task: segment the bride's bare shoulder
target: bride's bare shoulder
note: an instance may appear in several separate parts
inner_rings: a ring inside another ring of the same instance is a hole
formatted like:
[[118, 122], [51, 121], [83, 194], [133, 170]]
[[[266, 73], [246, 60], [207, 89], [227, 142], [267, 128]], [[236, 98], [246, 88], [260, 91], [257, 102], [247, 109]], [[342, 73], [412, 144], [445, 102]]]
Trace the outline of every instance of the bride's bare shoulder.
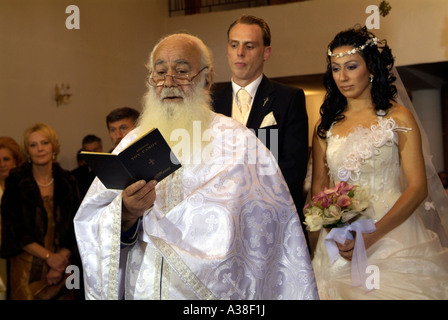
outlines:
[[389, 110], [388, 115], [394, 119], [396, 123], [400, 126], [412, 127], [416, 126], [416, 122], [414, 117], [411, 111], [404, 106], [395, 102], [392, 102], [392, 106]]

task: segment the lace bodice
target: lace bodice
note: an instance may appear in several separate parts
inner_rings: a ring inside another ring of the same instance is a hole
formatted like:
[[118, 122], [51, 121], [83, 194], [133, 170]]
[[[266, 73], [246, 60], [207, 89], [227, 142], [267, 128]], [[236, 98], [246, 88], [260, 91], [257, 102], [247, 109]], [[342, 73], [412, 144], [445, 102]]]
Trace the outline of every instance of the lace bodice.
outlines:
[[380, 219], [401, 194], [400, 189], [400, 168], [397, 131], [402, 131], [406, 132], [412, 129], [399, 127], [392, 118], [378, 117], [378, 120], [371, 124], [370, 128], [361, 126], [356, 128], [346, 136], [341, 137], [332, 134], [331, 129], [327, 132], [327, 149], [326, 154], [330, 177], [333, 182], [345, 181], [350, 184], [369, 186], [372, 197], [372, 204], [369, 210], [369, 215], [376, 220]]

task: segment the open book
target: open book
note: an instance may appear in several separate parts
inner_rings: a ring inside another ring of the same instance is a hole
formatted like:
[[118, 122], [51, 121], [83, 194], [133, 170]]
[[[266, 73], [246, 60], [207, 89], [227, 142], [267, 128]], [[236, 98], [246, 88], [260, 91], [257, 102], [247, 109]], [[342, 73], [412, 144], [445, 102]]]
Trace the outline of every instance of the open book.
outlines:
[[160, 181], [181, 167], [180, 163], [161, 134], [158, 129], [152, 129], [136, 140], [118, 154], [107, 153], [89, 152], [82, 151], [81, 156], [94, 173], [108, 189], [124, 189], [131, 184], [139, 180], [143, 179], [147, 181], [154, 180]]

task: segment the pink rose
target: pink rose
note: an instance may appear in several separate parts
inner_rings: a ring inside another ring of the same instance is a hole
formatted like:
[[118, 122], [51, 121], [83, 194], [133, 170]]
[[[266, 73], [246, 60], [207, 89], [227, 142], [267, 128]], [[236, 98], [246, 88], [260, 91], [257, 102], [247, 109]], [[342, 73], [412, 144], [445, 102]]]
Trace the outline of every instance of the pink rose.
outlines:
[[322, 204], [322, 207], [328, 208], [332, 203], [333, 205], [333, 202], [331, 198], [329, 197], [325, 197], [327, 198], [322, 199], [321, 206]]
[[323, 192], [329, 197], [336, 196], [337, 194], [337, 188], [325, 188]]
[[339, 196], [337, 200], [336, 204], [342, 208], [344, 208], [350, 205], [351, 203], [351, 199], [348, 195], [344, 194], [340, 196]]
[[331, 198], [329, 198], [325, 191], [321, 191], [320, 193], [313, 197], [313, 199], [312, 199], [314, 203], [321, 203], [322, 208], [323, 207], [327, 207], [332, 203]]
[[346, 194], [350, 191], [356, 186], [347, 184], [347, 182], [343, 181], [341, 181], [336, 185], [337, 193], [341, 195], [345, 195]]

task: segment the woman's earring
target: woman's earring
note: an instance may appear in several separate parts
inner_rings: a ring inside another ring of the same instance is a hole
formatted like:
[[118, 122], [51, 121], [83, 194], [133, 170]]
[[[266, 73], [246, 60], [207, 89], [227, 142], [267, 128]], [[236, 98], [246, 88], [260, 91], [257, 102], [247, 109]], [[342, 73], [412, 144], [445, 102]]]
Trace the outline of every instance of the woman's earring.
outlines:
[[372, 84], [374, 77], [374, 75], [370, 75], [370, 81]]

